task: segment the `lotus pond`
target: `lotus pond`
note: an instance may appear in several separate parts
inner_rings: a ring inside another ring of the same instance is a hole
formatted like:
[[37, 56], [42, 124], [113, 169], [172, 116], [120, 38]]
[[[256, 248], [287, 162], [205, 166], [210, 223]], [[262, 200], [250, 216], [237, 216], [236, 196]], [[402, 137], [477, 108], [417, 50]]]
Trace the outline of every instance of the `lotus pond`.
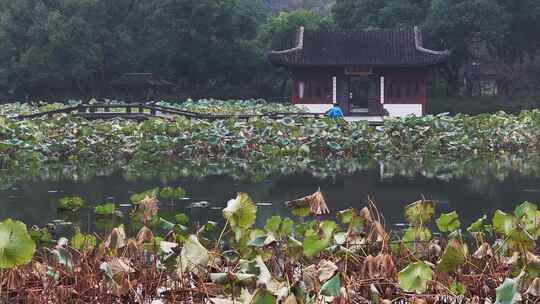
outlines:
[[[65, 106], [61, 104], [9, 104], [0, 109], [0, 220], [0, 247], [0, 298], [17, 302], [100, 303], [278, 303], [388, 303], [403, 300], [419, 303], [445, 303], [461, 295], [473, 302], [517, 303], [521, 299], [540, 300], [540, 261], [535, 243], [540, 236], [540, 211], [535, 203], [540, 202], [540, 111], [525, 111], [518, 115], [507, 114], [412, 117], [387, 121], [383, 126], [291, 117], [280, 120], [257, 118], [242, 123], [233, 120], [210, 122], [179, 118], [169, 121], [154, 119], [140, 123], [122, 120], [89, 121], [64, 115], [21, 122], [14, 116]], [[206, 113], [233, 113], [298, 112], [296, 107], [255, 102], [191, 101], [176, 107]]]
[[[262, 225], [270, 216], [290, 214], [283, 202], [303, 196], [320, 188], [325, 194], [331, 210], [338, 210], [364, 205], [369, 197], [376, 201], [379, 209], [384, 214], [389, 227], [403, 223], [403, 209], [406, 204], [422, 197], [434, 200], [438, 211], [456, 210], [464, 223], [469, 223], [484, 214], [492, 214], [495, 209], [508, 210], [517, 202], [525, 201], [540, 202], [540, 177], [527, 169], [537, 165], [533, 160], [514, 159], [505, 161], [497, 160], [470, 161], [460, 164], [445, 163], [434, 167], [432, 172], [421, 169], [420, 164], [405, 162], [367, 164], [358, 162], [350, 163], [349, 172], [325, 171], [321, 168], [314, 171], [279, 173], [272, 174], [262, 180], [245, 178], [241, 179], [225, 174], [225, 169], [209, 172], [203, 168], [192, 172], [192, 176], [176, 176], [167, 170], [121, 171], [82, 169], [78, 170], [72, 167], [49, 167], [39, 175], [25, 176], [1, 175], [5, 181], [0, 191], [0, 218], [14, 218], [39, 227], [54, 225], [60, 235], [72, 234], [73, 224], [85, 231], [102, 233], [119, 223], [130, 224], [129, 211], [133, 207], [131, 195], [155, 188], [182, 187], [186, 192], [186, 196], [163, 201], [161, 211], [171, 216], [184, 212], [192, 221], [203, 224], [209, 221], [219, 221], [221, 212], [229, 198], [239, 192], [249, 193], [259, 207], [258, 225]], [[123, 213], [123, 217], [113, 221], [96, 217], [93, 207], [105, 203], [114, 203], [118, 211]], [[76, 213], [58, 211], [60, 198], [79, 196], [87, 203]]]

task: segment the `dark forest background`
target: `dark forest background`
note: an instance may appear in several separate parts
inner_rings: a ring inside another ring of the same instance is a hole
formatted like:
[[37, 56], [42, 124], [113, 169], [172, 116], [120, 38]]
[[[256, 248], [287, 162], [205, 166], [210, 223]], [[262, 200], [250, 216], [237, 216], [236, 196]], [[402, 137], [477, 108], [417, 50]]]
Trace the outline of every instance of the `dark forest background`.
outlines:
[[[192, 97], [240, 98], [261, 97], [277, 100], [287, 96], [287, 72], [270, 66], [265, 57], [267, 50], [289, 47], [298, 27], [344, 30], [405, 27], [418, 24], [423, 29], [428, 47], [435, 49], [452, 49], [452, 57], [447, 67], [441, 70], [430, 90], [432, 97], [458, 100], [480, 95], [488, 95], [507, 102], [534, 101], [540, 90], [540, 2], [534, 0], [242, 0], [0, 0], [0, 100], [54, 100], [72, 98], [106, 97], [111, 94], [110, 81], [127, 72], [152, 72], [175, 84], [173, 95], [177, 99]], [[488, 90], [494, 84], [497, 90]]]

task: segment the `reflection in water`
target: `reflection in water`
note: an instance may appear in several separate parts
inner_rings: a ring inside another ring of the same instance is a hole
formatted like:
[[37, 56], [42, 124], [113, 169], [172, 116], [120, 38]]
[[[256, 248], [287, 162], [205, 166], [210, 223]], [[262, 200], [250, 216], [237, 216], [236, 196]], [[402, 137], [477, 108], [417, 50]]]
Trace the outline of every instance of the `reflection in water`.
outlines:
[[[183, 212], [189, 215], [192, 221], [204, 223], [208, 220], [221, 220], [221, 208], [239, 192], [247, 192], [258, 205], [258, 224], [262, 225], [266, 219], [274, 215], [291, 216], [283, 202], [313, 193], [319, 186], [325, 194], [329, 206], [333, 212], [351, 207], [364, 208], [368, 196], [373, 197], [389, 225], [403, 221], [403, 208], [407, 204], [424, 197], [438, 201], [438, 211], [456, 210], [464, 223], [469, 223], [483, 215], [492, 213], [496, 209], [509, 210], [522, 201], [540, 202], [540, 178], [521, 174], [509, 170], [503, 176], [496, 174], [485, 174], [489, 167], [478, 175], [448, 177], [444, 170], [431, 175], [418, 171], [414, 174], [409, 167], [386, 164], [378, 168], [352, 173], [339, 174], [332, 177], [315, 177], [311, 174], [273, 175], [261, 181], [240, 180], [225, 176], [209, 176], [202, 178], [178, 178], [172, 181], [157, 177], [134, 177], [123, 171], [80, 179], [63, 178], [57, 174], [53, 179], [15, 180], [7, 190], [0, 190], [0, 218], [15, 218], [32, 225], [43, 226], [60, 217], [71, 221], [87, 230], [106, 229], [112, 224], [96, 220], [92, 211], [94, 205], [115, 201], [126, 216], [131, 208], [128, 197], [133, 193], [168, 185], [186, 188], [190, 199], [171, 204], [163, 201], [160, 212], [171, 213]], [[59, 215], [56, 210], [58, 198], [73, 195], [84, 197], [89, 204], [79, 215]]]

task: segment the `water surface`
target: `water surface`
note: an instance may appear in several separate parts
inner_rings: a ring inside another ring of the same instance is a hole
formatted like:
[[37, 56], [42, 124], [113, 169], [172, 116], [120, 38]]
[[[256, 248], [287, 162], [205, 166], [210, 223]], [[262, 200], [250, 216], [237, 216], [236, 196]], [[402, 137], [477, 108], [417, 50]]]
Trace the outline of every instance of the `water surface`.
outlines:
[[[262, 182], [239, 181], [226, 176], [212, 176], [204, 178], [185, 178], [166, 183], [158, 179], [127, 179], [121, 171], [105, 176], [97, 176], [85, 181], [74, 181], [70, 179], [22, 181], [15, 182], [10, 188], [0, 191], [0, 219], [11, 218], [21, 220], [30, 225], [44, 226], [56, 220], [61, 219], [73, 222], [87, 231], [95, 231], [106, 230], [95, 217], [92, 211], [94, 205], [106, 202], [115, 202], [128, 220], [128, 214], [131, 209], [129, 198], [131, 194], [157, 187], [170, 186], [182, 186], [187, 192], [190, 199], [173, 202], [162, 202], [159, 211], [171, 215], [182, 211], [191, 217], [193, 222], [204, 223], [209, 220], [217, 221], [221, 220], [221, 209], [226, 206], [227, 201], [235, 196], [237, 192], [247, 192], [258, 205], [258, 224], [262, 225], [266, 219], [274, 215], [291, 216], [283, 202], [310, 194], [320, 188], [325, 195], [331, 211], [339, 211], [350, 207], [361, 208], [366, 206], [367, 198], [371, 196], [384, 216], [388, 227], [403, 221], [403, 207], [423, 197], [437, 201], [437, 210], [441, 212], [457, 211], [464, 223], [470, 223], [485, 214], [491, 215], [496, 209], [510, 210], [523, 201], [540, 202], [540, 178], [527, 176], [510, 172], [502, 178], [488, 175], [454, 178], [426, 177], [419, 174], [414, 176], [404, 177], [394, 174], [388, 176], [382, 167], [375, 170], [370, 170], [349, 174], [344, 174], [329, 178], [316, 178], [309, 174], [274, 175]], [[88, 206], [75, 215], [58, 214], [57, 210], [58, 199], [66, 196], [81, 196], [88, 202]]]

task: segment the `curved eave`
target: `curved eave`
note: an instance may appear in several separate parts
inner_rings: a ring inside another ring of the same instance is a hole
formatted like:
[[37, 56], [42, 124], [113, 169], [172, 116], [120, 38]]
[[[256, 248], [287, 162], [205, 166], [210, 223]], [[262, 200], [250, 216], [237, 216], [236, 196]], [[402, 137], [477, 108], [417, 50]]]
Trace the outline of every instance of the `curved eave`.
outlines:
[[[310, 63], [296, 61], [292, 61], [288, 58], [282, 54], [268, 53], [267, 57], [271, 64], [277, 67], [294, 68], [319, 67], [329, 68], [330, 67], [338, 67], [365, 66], [379, 68], [412, 68], [431, 67], [443, 65], [447, 63], [448, 59], [448, 55], [442, 55], [438, 58], [428, 62], [408, 63], [326, 63], [308, 62]], [[289, 54], [293, 56], [299, 54]]]

